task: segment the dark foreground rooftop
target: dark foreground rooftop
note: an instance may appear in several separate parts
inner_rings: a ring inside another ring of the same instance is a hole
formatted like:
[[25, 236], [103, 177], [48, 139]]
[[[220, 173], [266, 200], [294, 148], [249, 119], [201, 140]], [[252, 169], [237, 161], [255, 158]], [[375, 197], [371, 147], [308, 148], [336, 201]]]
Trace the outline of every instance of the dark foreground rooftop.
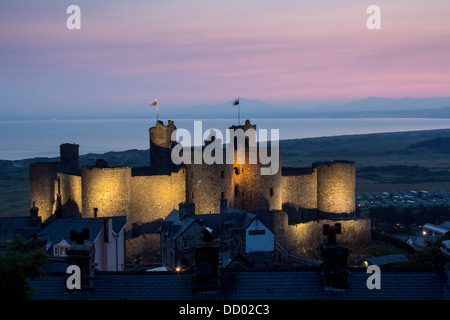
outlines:
[[181, 273], [159, 272], [136, 273], [118, 272], [111, 273], [99, 272], [95, 274], [93, 290], [87, 291], [69, 291], [66, 287], [66, 275], [62, 273], [48, 274], [47, 279], [30, 281], [31, 285], [37, 289], [36, 299], [49, 300], [203, 300], [337, 300], [448, 300], [450, 295], [449, 281], [446, 272], [430, 271], [417, 271], [381, 270], [381, 289], [368, 289], [366, 283], [371, 274], [366, 273], [365, 269], [354, 270], [348, 275], [349, 287], [345, 290], [331, 290], [324, 287], [322, 278], [319, 269], [303, 268], [291, 268], [282, 270], [256, 269], [239, 270], [225, 269], [221, 271], [221, 289], [212, 291], [201, 291], [195, 290], [196, 282], [195, 274], [188, 272]]

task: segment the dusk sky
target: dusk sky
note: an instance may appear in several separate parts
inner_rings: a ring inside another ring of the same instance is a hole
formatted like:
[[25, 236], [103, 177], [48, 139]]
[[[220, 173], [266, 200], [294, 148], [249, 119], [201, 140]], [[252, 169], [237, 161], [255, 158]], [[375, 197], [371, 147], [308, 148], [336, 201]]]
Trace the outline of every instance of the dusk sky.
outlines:
[[[86, 0], [58, 1], [0, 0], [0, 110], [25, 114], [42, 111], [119, 112], [148, 108], [148, 102], [157, 97], [161, 107], [189, 107], [200, 104], [219, 104], [237, 97], [260, 100], [281, 107], [326, 103], [333, 104], [375, 96], [393, 98], [411, 97], [416, 98], [450, 96], [450, 4], [449, 0], [347, 1], [320, 0], [316, 1], [233, 0], [221, 1], [192, 0], [188, 1], [136, 1]], [[370, 30], [366, 27], [367, 7], [376, 3], [381, 9], [381, 30]], [[81, 8], [81, 30], [70, 30], [66, 27], [67, 7], [74, 4]]]

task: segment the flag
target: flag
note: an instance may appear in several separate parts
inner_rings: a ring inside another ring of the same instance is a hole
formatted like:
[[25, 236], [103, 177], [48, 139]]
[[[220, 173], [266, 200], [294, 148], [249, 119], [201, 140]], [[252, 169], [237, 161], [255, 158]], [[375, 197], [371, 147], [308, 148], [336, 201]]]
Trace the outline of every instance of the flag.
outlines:
[[233, 103], [233, 105], [239, 105], [239, 99], [240, 98], [236, 99]]
[[152, 106], [156, 105], [157, 107], [158, 103], [158, 99], [157, 98], [155, 99], [148, 104], [151, 106]]

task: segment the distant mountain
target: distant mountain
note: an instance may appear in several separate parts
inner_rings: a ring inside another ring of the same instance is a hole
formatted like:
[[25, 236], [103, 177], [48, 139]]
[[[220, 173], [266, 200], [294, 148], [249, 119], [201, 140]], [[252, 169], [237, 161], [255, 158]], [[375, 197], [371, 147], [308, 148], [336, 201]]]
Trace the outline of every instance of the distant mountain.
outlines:
[[[395, 99], [372, 97], [366, 99], [353, 101], [345, 104], [334, 106], [329, 106], [323, 105], [308, 109], [300, 108], [278, 108], [265, 102], [258, 100], [240, 99], [240, 109], [241, 119], [252, 118], [290, 118], [294, 117], [303, 118], [412, 118], [450, 118], [450, 97], [442, 98], [420, 99], [405, 98], [401, 99]], [[201, 105], [183, 109], [167, 111], [166, 115], [184, 118], [233, 118], [237, 117], [238, 107], [233, 105], [233, 99], [224, 103], [213, 105]]]
[[382, 110], [376, 111], [372, 110], [366, 111], [353, 111], [331, 112], [319, 112], [304, 114], [301, 116], [304, 118], [308, 117], [309, 118], [450, 118], [450, 107], [442, 107], [444, 108], [429, 109], [407, 110]]
[[[422, 99], [405, 98], [395, 99], [377, 97], [371, 97], [354, 101], [339, 105], [319, 105], [313, 108], [297, 107], [281, 108], [259, 100], [240, 98], [240, 107], [233, 105], [233, 99], [223, 103], [211, 105], [199, 105], [185, 108], [159, 108], [159, 119], [168, 119], [188, 118], [198, 119], [237, 118], [239, 108], [241, 119], [270, 118], [382, 118], [386, 117], [395, 118], [450, 118], [450, 97]], [[111, 111], [97, 110], [93, 108], [89, 111], [79, 112], [75, 110], [59, 110], [55, 112], [36, 111], [25, 114], [16, 113], [12, 110], [0, 112], [0, 120], [40, 119], [46, 120], [55, 118], [59, 120], [66, 119], [147, 119], [155, 116], [154, 110], [150, 109], [146, 106], [140, 108], [123, 108], [119, 110]]]
[[351, 111], [355, 112], [372, 111], [393, 111], [408, 110], [431, 109], [436, 109], [446, 107], [450, 107], [450, 97], [434, 98], [419, 98], [421, 99], [405, 98], [395, 99], [379, 97], [369, 97], [365, 99], [353, 101], [342, 105], [334, 106], [320, 105], [309, 111], [320, 112], [342, 112]]
[[280, 111], [280, 109], [260, 100], [252, 100], [243, 98], [239, 98], [239, 105], [233, 105], [234, 99], [220, 104], [212, 105], [199, 105], [188, 108], [185, 108], [176, 110], [174, 109], [166, 111], [166, 114], [176, 116], [180, 118], [237, 118], [239, 110], [240, 108], [240, 113], [241, 119], [275, 117]]

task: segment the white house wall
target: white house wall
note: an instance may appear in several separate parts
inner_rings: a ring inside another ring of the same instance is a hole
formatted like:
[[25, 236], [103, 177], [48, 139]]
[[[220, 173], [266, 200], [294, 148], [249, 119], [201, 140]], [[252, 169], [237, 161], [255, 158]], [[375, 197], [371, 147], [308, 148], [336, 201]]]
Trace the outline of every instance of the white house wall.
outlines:
[[[265, 226], [262, 222], [256, 219], [247, 227], [246, 234], [246, 253], [261, 251], [274, 251], [274, 235], [272, 231]], [[251, 235], [252, 231], [257, 233], [264, 232], [263, 234], [252, 234]]]

